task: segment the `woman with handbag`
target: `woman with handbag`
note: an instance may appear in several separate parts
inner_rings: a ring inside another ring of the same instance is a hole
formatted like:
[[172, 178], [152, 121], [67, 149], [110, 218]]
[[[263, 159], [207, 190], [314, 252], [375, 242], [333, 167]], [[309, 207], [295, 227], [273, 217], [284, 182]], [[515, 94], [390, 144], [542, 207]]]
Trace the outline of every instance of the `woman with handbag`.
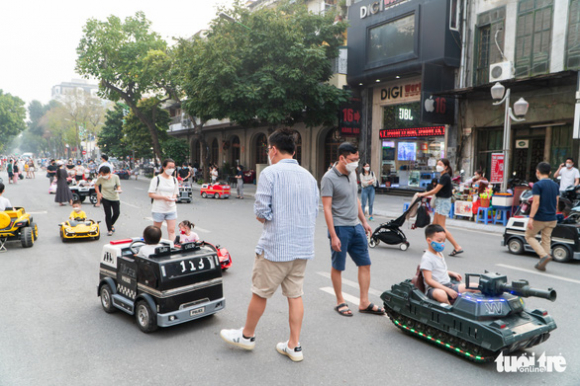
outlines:
[[362, 171], [359, 176], [361, 184], [361, 202], [363, 213], [364, 213], [368, 200], [369, 211], [368, 209], [369, 221], [373, 219], [373, 207], [375, 195], [375, 187], [377, 183], [377, 180], [374, 173], [370, 171], [370, 167], [369, 163], [364, 163]]

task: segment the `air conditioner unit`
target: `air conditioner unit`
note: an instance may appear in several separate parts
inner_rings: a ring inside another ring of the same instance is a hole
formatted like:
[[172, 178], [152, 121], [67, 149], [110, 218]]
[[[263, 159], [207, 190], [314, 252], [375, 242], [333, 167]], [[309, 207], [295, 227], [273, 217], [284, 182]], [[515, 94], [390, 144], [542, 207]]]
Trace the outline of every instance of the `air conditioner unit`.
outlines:
[[514, 69], [512, 61], [504, 61], [506, 62], [501, 62], [490, 65], [489, 79], [490, 83], [514, 78]]
[[181, 124], [185, 127], [189, 127], [191, 124], [191, 120], [187, 118], [186, 118], [182, 120]]

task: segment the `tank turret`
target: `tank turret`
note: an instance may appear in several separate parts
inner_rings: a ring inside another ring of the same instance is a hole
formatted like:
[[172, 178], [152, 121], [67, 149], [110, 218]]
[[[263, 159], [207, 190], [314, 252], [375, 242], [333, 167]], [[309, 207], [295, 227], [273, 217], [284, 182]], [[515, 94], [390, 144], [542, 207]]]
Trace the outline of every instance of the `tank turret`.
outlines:
[[551, 301], [555, 301], [557, 297], [556, 291], [551, 288], [547, 290], [543, 290], [531, 288], [527, 280], [522, 280], [512, 281], [511, 286], [507, 280], [507, 276], [498, 273], [494, 274], [484, 273], [486, 274], [466, 274], [466, 286], [468, 289], [479, 290], [483, 295], [491, 297], [496, 297], [501, 295], [506, 292], [516, 296], [525, 297], [537, 297], [546, 299]]

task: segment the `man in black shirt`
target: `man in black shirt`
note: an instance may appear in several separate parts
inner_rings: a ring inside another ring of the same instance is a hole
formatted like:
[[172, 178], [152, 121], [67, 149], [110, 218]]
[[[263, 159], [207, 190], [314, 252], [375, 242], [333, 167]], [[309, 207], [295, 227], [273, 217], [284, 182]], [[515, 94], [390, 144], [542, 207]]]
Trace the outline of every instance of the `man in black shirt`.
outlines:
[[49, 185], [53, 183], [52, 182], [56, 174], [57, 167], [56, 166], [56, 162], [53, 158], [50, 162], [50, 164], [47, 168], [47, 176], [49, 179]]
[[191, 175], [190, 171], [186, 162], [184, 162], [182, 166], [179, 170], [178, 172], [178, 176], [182, 179], [184, 184], [186, 184], [188, 180], [188, 179]]

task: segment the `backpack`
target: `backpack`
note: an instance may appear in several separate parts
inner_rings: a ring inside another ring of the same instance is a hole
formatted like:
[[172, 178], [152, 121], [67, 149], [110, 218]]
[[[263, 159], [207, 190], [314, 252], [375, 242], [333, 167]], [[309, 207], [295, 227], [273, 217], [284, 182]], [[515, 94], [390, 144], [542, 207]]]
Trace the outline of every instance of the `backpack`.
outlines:
[[415, 225], [415, 227], [422, 228], [423, 228], [430, 224], [431, 219], [429, 215], [428, 211], [424, 203], [422, 203], [417, 210], [417, 215]]
[[[156, 189], [156, 193], [157, 192], [160, 182], [160, 178], [158, 174], [155, 178], [157, 179]], [[175, 185], [177, 185], [177, 181], [175, 177], [173, 177], [173, 178]], [[155, 202], [154, 201], [153, 197], [152, 199], [151, 197], [151, 203]]]

